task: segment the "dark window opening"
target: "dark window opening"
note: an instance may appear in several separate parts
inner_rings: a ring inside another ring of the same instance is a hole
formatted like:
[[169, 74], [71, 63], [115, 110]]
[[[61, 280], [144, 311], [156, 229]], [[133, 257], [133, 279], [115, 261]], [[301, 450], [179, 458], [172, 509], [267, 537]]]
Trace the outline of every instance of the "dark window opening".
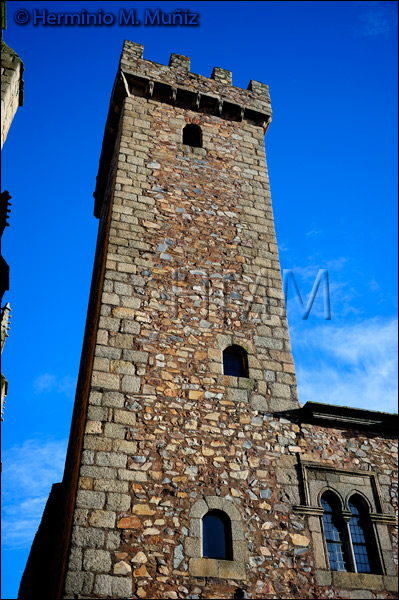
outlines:
[[192, 147], [202, 147], [202, 139], [201, 128], [197, 125], [193, 124], [189, 124], [184, 127], [183, 132], [183, 144], [188, 145]]
[[231, 522], [228, 516], [223, 512], [219, 510], [211, 510], [202, 518], [203, 550], [203, 557], [224, 560], [233, 560], [231, 526]]
[[231, 376], [249, 378], [248, 367], [248, 359], [247, 352], [241, 347], [237, 345], [232, 345], [224, 350], [223, 355], [223, 359], [224, 375]]
[[363, 500], [358, 496], [354, 495], [347, 504], [352, 514], [349, 525], [353, 548], [356, 569], [358, 573], [366, 573], [377, 572], [375, 565], [372, 564], [371, 550], [372, 546], [370, 536], [368, 522], [368, 511]]
[[341, 515], [338, 501], [333, 493], [325, 493], [321, 499], [321, 505], [323, 509], [323, 521], [324, 531], [330, 567], [331, 571], [350, 571], [349, 562], [347, 554], [345, 534], [345, 525]]

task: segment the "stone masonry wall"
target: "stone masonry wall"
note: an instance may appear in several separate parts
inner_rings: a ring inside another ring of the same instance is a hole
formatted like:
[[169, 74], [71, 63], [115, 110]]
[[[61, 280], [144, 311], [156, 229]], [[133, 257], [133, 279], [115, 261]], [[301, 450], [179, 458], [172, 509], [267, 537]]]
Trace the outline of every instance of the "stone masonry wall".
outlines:
[[23, 105], [23, 82], [22, 78], [23, 70], [23, 63], [16, 53], [10, 48], [2, 40], [1, 45], [1, 149], [3, 146], [9, 129], [18, 107]]
[[[316, 565], [314, 542], [317, 523], [292, 508], [304, 503], [299, 458], [350, 470], [372, 470], [380, 479], [386, 511], [391, 514], [397, 501], [397, 488], [391, 486], [394, 467], [392, 439], [351, 431], [306, 425], [276, 413], [299, 408], [285, 311], [264, 149], [263, 128], [249, 119], [236, 120], [130, 93], [123, 101], [120, 140], [116, 149], [117, 162], [106, 267], [90, 390], [64, 598], [233, 598], [235, 588], [246, 588], [250, 598], [357, 598], [358, 589], [367, 587], [366, 598], [394, 598], [394, 571], [371, 581], [344, 581], [346, 587], [332, 592], [331, 583]], [[200, 503], [213, 507], [231, 506], [235, 561], [208, 561], [198, 556]], [[224, 377], [221, 352], [234, 342], [249, 351], [249, 378]], [[182, 129], [189, 122], [201, 126], [203, 148], [192, 148], [182, 144]], [[170, 77], [188, 87], [195, 81], [184, 60], [176, 61]], [[121, 64], [139, 66], [135, 45], [126, 45]], [[239, 93], [225, 83], [225, 97]], [[143, 61], [143, 72], [150, 67]]]

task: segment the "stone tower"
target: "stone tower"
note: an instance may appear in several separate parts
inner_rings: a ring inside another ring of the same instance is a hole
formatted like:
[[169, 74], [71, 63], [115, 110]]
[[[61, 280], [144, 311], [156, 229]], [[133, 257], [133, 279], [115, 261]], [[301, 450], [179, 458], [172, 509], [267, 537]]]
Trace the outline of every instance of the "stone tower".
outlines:
[[[33, 550], [21, 587], [20, 598], [28, 597], [35, 587], [32, 577], [42, 569], [40, 595], [51, 598], [145, 598], [322, 597], [315, 581], [311, 521], [321, 513], [309, 496], [302, 495], [298, 456], [306, 450], [314, 463], [323, 462], [320, 434], [302, 428], [288, 416], [300, 412], [287, 325], [264, 148], [264, 135], [272, 116], [268, 87], [252, 79], [246, 91], [232, 86], [231, 72], [215, 67], [210, 79], [190, 72], [190, 59], [172, 53], [168, 67], [143, 59], [143, 46], [125, 41], [108, 114], [95, 195], [95, 215], [100, 219], [97, 249], [74, 416], [63, 484], [54, 486], [35, 544], [42, 551], [50, 533], [55, 541], [45, 570]], [[224, 551], [212, 549], [213, 526], [224, 527]], [[50, 590], [45, 592], [43, 583], [50, 570]], [[313, 523], [315, 541], [321, 528]], [[318, 558], [320, 567], [326, 569], [326, 559]], [[327, 466], [319, 479], [330, 477]]]

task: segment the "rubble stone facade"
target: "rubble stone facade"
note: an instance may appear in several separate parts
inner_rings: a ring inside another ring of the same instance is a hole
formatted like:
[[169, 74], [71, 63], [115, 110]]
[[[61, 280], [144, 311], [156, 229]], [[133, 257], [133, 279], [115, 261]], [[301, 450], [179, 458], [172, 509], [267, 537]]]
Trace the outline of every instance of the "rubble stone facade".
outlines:
[[[395, 516], [397, 506], [396, 443], [391, 424], [395, 416], [298, 402], [294, 367], [289, 339], [265, 157], [264, 135], [272, 115], [267, 85], [251, 81], [247, 91], [232, 86], [231, 73], [215, 67], [210, 79], [191, 73], [189, 58], [172, 54], [169, 67], [142, 59], [143, 46], [125, 41], [111, 101], [97, 181], [95, 214], [100, 218], [98, 244], [77, 395], [64, 481], [54, 488], [21, 585], [20, 599], [30, 596], [39, 576], [41, 597], [62, 598], [397, 598]], [[325, 490], [334, 490], [347, 517], [349, 500], [355, 493], [367, 503], [369, 532], [377, 565], [372, 573], [331, 571], [329, 566], [320, 499]], [[230, 526], [232, 556], [228, 559], [203, 556], [203, 518], [210, 510], [225, 514]], [[248, 359], [248, 376], [225, 375], [222, 352], [234, 345], [243, 349]], [[44, 548], [53, 548], [54, 564], [47, 592], [39, 557]], [[185, 126], [196, 125], [198, 144], [183, 143]]]

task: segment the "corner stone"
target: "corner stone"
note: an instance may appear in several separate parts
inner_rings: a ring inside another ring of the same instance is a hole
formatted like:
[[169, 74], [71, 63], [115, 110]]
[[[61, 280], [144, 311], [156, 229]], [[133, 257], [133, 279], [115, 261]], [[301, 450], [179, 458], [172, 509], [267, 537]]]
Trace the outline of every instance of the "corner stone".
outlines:
[[122, 377], [122, 391], [125, 392], [138, 393], [140, 390], [141, 383], [141, 379], [137, 377], [127, 375]]

